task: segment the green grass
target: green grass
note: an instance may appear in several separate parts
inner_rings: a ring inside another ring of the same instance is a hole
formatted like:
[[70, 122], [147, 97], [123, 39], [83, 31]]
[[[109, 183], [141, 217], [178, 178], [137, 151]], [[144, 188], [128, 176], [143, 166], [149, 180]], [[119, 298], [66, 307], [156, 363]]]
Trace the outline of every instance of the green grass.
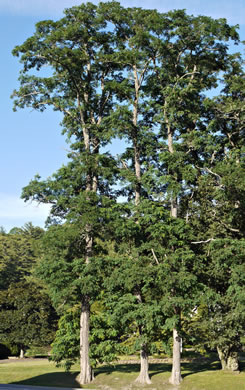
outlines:
[[75, 379], [78, 374], [78, 367], [73, 369], [70, 373], [64, 371], [64, 368], [57, 368], [54, 363], [49, 362], [46, 360], [31, 360], [25, 359], [24, 361], [20, 360], [15, 362], [0, 364], [0, 383], [7, 384], [33, 385], [40, 386], [74, 387], [79, 387]]
[[[196, 361], [183, 363], [182, 368], [183, 381], [180, 386], [175, 387], [168, 384], [171, 369], [171, 365], [167, 363], [155, 364], [150, 364], [150, 373], [152, 385], [139, 386], [133, 383], [138, 374], [139, 364], [118, 364], [114, 366], [103, 366], [96, 369], [95, 374], [95, 379], [93, 383], [84, 387], [88, 389], [115, 390], [136, 390], [174, 390], [178, 388], [178, 390], [245, 390], [245, 364], [242, 365], [242, 372], [239, 374], [222, 372], [218, 361], [214, 359], [204, 360], [200, 359]], [[65, 372], [63, 368], [57, 368], [55, 365], [44, 360], [27, 360], [0, 364], [0, 383], [9, 384], [33, 385], [42, 386], [73, 387], [79, 387], [75, 377], [78, 375], [79, 366], [75, 366], [70, 373]]]

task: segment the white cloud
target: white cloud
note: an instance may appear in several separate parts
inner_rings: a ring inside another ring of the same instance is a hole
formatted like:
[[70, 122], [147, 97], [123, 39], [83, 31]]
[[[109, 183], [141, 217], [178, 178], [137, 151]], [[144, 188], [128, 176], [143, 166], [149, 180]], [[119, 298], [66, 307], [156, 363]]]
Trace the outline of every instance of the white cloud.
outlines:
[[12, 227], [21, 226], [28, 222], [31, 222], [35, 225], [44, 226], [44, 223], [48, 215], [50, 210], [50, 206], [42, 204], [39, 205], [35, 202], [30, 203], [30, 202], [25, 203], [24, 201], [16, 196], [2, 193], [0, 193], [0, 226], [3, 226], [8, 232]]

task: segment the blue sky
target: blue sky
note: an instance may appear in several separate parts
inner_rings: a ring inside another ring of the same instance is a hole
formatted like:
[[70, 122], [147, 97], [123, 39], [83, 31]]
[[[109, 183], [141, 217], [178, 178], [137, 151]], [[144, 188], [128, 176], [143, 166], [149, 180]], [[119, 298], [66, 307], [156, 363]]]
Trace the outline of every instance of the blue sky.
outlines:
[[[17, 58], [13, 57], [11, 52], [15, 45], [20, 44], [34, 32], [35, 22], [46, 19], [56, 19], [62, 16], [62, 9], [81, 4], [79, 0], [0, 0], [0, 34], [1, 38], [0, 87], [1, 100], [0, 111], [1, 118], [0, 135], [0, 225], [8, 231], [15, 226], [22, 226], [27, 222], [32, 221], [34, 225], [43, 226], [48, 213], [48, 207], [44, 205], [26, 204], [20, 198], [22, 188], [38, 173], [44, 178], [50, 175], [66, 161], [67, 146], [63, 137], [60, 133], [59, 123], [61, 119], [60, 115], [51, 111], [39, 113], [26, 109], [13, 112], [10, 96], [14, 88], [18, 88], [18, 75], [20, 68]], [[122, 0], [121, 4], [126, 7], [139, 6], [145, 8], [155, 8], [163, 12], [175, 9], [185, 8], [189, 14], [200, 15], [206, 15], [216, 18], [226, 18], [230, 24], [240, 24], [240, 37], [245, 41], [245, 5], [244, 0], [166, 0]], [[97, 5], [99, 1], [91, 1]]]

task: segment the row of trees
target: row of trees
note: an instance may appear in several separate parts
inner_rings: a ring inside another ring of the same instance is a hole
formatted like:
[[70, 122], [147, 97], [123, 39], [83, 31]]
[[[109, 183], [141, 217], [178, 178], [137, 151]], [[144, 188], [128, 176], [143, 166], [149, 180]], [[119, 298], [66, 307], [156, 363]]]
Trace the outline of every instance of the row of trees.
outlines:
[[[185, 332], [197, 340], [201, 333], [197, 325], [207, 323], [208, 335], [207, 343], [218, 346], [223, 365], [235, 366], [244, 326], [244, 211], [244, 80], [243, 60], [240, 54], [229, 54], [228, 42], [240, 43], [236, 27], [229, 26], [224, 19], [214, 20], [205, 16], [189, 16], [182, 9], [166, 13], [138, 8], [124, 8], [115, 1], [96, 5], [89, 3], [65, 10], [63, 19], [38, 22], [35, 34], [14, 49], [13, 54], [21, 57], [22, 66], [19, 89], [13, 93], [15, 108], [29, 107], [42, 111], [49, 106], [63, 114], [62, 127], [70, 146], [69, 162], [44, 181], [37, 175], [23, 191], [22, 198], [52, 205], [43, 244], [45, 248], [39, 268], [39, 275], [47, 284], [53, 303], [61, 316], [60, 326], [54, 346], [56, 361], [67, 359], [68, 366], [79, 353], [81, 369], [79, 377], [80, 384], [89, 383], [93, 378], [89, 350], [89, 323], [94, 329], [91, 335], [91, 353], [97, 360], [113, 358], [118, 344], [130, 338], [141, 354], [141, 368], [138, 381], [149, 384], [148, 357], [156, 340], [163, 340], [171, 328], [173, 333], [173, 367], [170, 382], [178, 385], [182, 379], [180, 370], [181, 339]], [[116, 139], [121, 145], [120, 153], [112, 147]], [[80, 346], [73, 344], [79, 332]], [[76, 321], [79, 310], [80, 324]]]

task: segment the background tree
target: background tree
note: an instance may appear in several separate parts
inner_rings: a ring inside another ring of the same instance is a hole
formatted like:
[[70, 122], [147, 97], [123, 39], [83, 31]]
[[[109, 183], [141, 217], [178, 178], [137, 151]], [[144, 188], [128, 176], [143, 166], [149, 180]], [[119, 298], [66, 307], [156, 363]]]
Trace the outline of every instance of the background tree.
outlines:
[[40, 286], [30, 283], [22, 281], [14, 284], [11, 284], [8, 289], [0, 292], [0, 336], [1, 340], [18, 346], [21, 351], [21, 357], [24, 357], [24, 351], [31, 346], [37, 346], [50, 345], [54, 338], [57, 325], [57, 316], [48, 296], [45, 292], [41, 290]]
[[[30, 278], [31, 274], [40, 254], [38, 249], [40, 237], [44, 234], [44, 230], [38, 227], [34, 227], [31, 223], [21, 228], [14, 228], [7, 234], [0, 234], [0, 289], [6, 289], [13, 283], [17, 283], [26, 279]], [[25, 230], [28, 225], [33, 231], [32, 235], [26, 234]]]
[[[34, 227], [31, 222], [20, 228], [13, 228], [9, 233], [2, 234], [0, 238], [1, 267], [0, 274], [0, 279], [1, 283], [0, 287], [1, 323], [1, 340], [7, 344], [18, 346], [24, 354], [24, 350], [32, 344], [38, 343], [43, 346], [41, 339], [48, 344], [50, 343], [55, 331], [55, 313], [47, 296], [34, 275], [35, 268], [40, 258], [41, 253], [40, 248], [40, 241], [45, 231], [38, 227]], [[40, 297], [40, 302], [44, 302], [45, 308], [38, 314], [38, 301]], [[54, 323], [51, 324], [51, 311]], [[37, 298], [31, 296], [37, 293]], [[44, 313], [47, 308], [47, 314]], [[34, 332], [38, 332], [37, 336]]]

